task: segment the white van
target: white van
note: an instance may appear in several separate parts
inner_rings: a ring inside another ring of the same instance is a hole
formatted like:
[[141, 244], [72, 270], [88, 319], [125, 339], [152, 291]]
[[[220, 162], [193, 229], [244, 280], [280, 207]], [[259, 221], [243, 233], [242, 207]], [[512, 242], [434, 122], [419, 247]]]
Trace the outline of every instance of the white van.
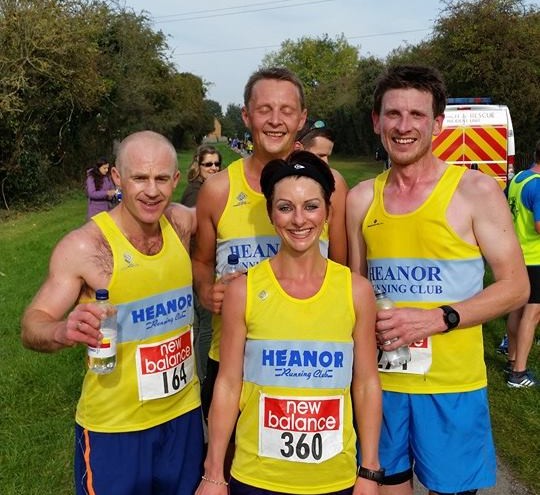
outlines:
[[508, 106], [491, 104], [491, 98], [449, 98], [445, 111], [445, 117], [441, 133], [433, 138], [433, 153], [438, 157], [451, 164], [460, 165], [479, 170], [494, 177], [503, 189], [514, 174], [515, 146], [513, 127]]

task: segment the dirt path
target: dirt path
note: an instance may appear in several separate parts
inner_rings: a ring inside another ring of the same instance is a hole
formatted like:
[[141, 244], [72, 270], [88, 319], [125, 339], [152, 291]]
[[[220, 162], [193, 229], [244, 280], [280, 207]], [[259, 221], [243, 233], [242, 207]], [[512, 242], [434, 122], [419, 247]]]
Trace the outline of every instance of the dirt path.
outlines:
[[[497, 483], [495, 487], [488, 489], [480, 490], [477, 495], [539, 495], [524, 487], [524, 486], [513, 478], [511, 474], [505, 466], [501, 464], [499, 458], [497, 461]], [[415, 479], [415, 484], [414, 495], [425, 495], [429, 492]]]

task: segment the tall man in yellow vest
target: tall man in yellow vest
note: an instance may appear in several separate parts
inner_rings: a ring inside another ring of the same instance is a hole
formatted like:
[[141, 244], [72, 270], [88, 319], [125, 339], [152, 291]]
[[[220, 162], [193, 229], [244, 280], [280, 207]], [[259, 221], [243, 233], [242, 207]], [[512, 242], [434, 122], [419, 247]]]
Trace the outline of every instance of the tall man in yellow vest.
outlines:
[[168, 206], [179, 179], [176, 151], [166, 138], [154, 132], [144, 131], [130, 135], [120, 144], [112, 179], [123, 191], [123, 201], [110, 212], [104, 212], [60, 240], [51, 257], [48, 276], [24, 314], [22, 322], [22, 339], [25, 346], [41, 352], [52, 352], [79, 344], [97, 346], [102, 336], [99, 329], [102, 310], [92, 302], [97, 289], [108, 288], [111, 303], [116, 305], [118, 322], [117, 366], [110, 374], [98, 375], [88, 371], [85, 377], [76, 413], [75, 492], [80, 495], [89, 493], [123, 495], [183, 495], [194, 492], [202, 473], [203, 434], [200, 407], [200, 393], [191, 341], [191, 325], [193, 316], [192, 273], [188, 250], [190, 238], [196, 227], [193, 212], [181, 205]]
[[506, 370], [508, 374], [507, 381], [508, 386], [515, 388], [526, 388], [537, 384], [527, 369], [527, 362], [534, 338], [536, 328], [540, 320], [540, 140], [536, 144], [534, 165], [529, 169], [518, 173], [511, 182], [508, 191], [508, 199], [513, 216], [515, 228], [523, 253], [531, 287], [530, 297], [526, 305], [511, 313], [508, 318], [508, 362]]
[[[427, 67], [402, 66], [392, 68], [378, 79], [374, 95], [373, 123], [391, 160], [392, 167], [374, 179], [360, 183], [351, 190], [346, 201], [350, 264], [352, 269], [368, 276], [376, 288], [384, 289], [399, 307], [378, 312], [376, 330], [381, 350], [393, 350], [406, 344], [411, 347], [412, 360], [398, 369], [380, 370], [383, 393], [383, 423], [380, 446], [380, 463], [387, 471], [384, 486], [380, 487], [381, 495], [412, 495], [413, 469], [421, 483], [433, 494], [471, 494], [482, 488], [494, 485], [496, 467], [486, 390], [487, 380], [483, 356], [482, 323], [521, 306], [528, 297], [529, 287], [525, 268], [504, 195], [495, 181], [483, 173], [449, 165], [433, 156], [431, 145], [432, 137], [441, 131], [446, 100], [444, 83], [436, 70]], [[490, 264], [495, 282], [483, 288], [484, 258]]]

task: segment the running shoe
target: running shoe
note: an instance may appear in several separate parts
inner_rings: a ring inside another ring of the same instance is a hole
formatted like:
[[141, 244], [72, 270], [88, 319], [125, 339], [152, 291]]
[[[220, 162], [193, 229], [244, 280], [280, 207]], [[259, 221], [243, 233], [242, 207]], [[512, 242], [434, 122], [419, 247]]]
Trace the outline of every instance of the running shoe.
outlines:
[[535, 386], [536, 384], [532, 376], [528, 370], [521, 372], [516, 372], [512, 371], [508, 376], [507, 381], [507, 385], [512, 388], [526, 388]]
[[504, 374], [508, 376], [513, 370], [514, 360], [507, 360], [507, 361], [503, 369]]
[[507, 355], [508, 353], [508, 336], [506, 335], [505, 334], [501, 342], [497, 348], [497, 352], [501, 354]]

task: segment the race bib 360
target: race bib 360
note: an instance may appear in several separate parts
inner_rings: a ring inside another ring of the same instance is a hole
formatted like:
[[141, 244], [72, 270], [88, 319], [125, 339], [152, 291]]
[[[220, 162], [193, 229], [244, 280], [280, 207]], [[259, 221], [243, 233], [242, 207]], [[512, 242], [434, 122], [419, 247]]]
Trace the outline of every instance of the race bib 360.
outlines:
[[265, 394], [261, 394], [259, 405], [259, 455], [289, 461], [312, 463], [318, 463], [328, 460], [343, 451], [343, 396], [317, 397], [294, 397], [272, 396]]

